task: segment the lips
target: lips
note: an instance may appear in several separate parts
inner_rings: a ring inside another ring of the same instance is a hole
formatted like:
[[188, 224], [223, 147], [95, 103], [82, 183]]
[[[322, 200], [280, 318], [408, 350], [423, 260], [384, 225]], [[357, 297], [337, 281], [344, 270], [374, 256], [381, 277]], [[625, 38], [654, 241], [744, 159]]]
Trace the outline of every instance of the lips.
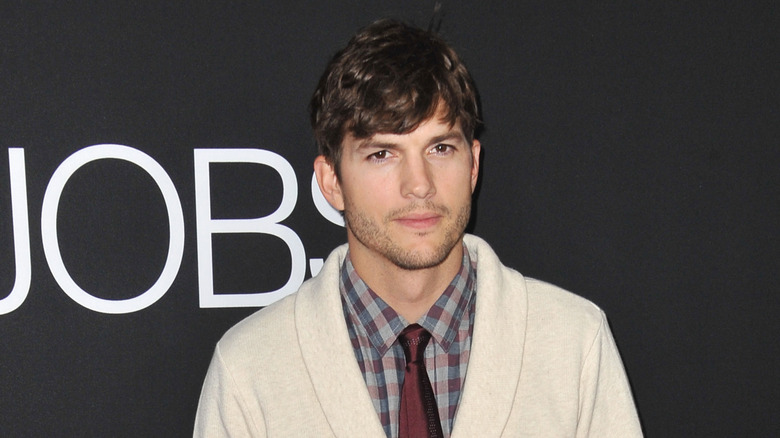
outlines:
[[416, 229], [424, 229], [429, 228], [438, 224], [442, 217], [440, 214], [434, 213], [414, 213], [404, 215], [395, 219], [396, 222], [403, 226]]

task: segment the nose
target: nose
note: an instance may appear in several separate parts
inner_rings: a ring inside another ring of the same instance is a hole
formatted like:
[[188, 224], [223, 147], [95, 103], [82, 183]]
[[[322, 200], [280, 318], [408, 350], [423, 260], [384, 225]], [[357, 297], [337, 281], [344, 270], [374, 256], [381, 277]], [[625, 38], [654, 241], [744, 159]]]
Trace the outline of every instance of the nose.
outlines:
[[403, 197], [415, 197], [421, 199], [427, 199], [436, 193], [432, 170], [429, 163], [423, 157], [407, 157], [404, 161], [401, 167], [401, 188]]

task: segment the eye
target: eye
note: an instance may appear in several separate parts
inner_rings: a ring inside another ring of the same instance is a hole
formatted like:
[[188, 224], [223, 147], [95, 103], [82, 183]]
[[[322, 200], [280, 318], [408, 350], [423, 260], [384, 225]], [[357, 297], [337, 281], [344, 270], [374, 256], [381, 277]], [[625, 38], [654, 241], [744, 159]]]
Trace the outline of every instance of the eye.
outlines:
[[451, 152], [453, 148], [451, 145], [447, 144], [437, 144], [432, 148], [431, 152], [435, 154], [445, 154]]
[[389, 152], [386, 150], [381, 150], [376, 152], [369, 155], [368, 158], [369, 160], [378, 161], [382, 161], [388, 158]]

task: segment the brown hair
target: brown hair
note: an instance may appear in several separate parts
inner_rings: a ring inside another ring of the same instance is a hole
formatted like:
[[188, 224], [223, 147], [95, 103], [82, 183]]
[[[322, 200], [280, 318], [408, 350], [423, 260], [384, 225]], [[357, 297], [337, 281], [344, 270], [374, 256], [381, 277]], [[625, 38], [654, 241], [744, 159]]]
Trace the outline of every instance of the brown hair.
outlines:
[[433, 116], [442, 102], [443, 119], [452, 125], [459, 122], [468, 141], [472, 142], [478, 122], [478, 113], [476, 91], [470, 75], [452, 48], [433, 33], [392, 20], [380, 20], [360, 30], [349, 42], [346, 47], [334, 55], [320, 79], [310, 103], [311, 122], [320, 153], [333, 165], [338, 176], [343, 138], [348, 132], [357, 138], [368, 138], [377, 133], [405, 134], [412, 131], [421, 123]]

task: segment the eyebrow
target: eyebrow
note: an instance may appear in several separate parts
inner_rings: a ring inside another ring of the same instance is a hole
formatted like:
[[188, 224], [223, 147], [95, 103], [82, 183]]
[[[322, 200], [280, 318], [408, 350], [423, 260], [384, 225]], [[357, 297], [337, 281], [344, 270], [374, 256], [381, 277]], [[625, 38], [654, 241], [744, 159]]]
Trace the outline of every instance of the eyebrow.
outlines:
[[[398, 148], [398, 144], [397, 143], [381, 141], [375, 141], [373, 136], [359, 143], [357, 150], [370, 149], [388, 149], [392, 150]], [[435, 136], [428, 140], [428, 144], [432, 145], [455, 139], [466, 141], [464, 134], [458, 130], [453, 130], [443, 134]]]

